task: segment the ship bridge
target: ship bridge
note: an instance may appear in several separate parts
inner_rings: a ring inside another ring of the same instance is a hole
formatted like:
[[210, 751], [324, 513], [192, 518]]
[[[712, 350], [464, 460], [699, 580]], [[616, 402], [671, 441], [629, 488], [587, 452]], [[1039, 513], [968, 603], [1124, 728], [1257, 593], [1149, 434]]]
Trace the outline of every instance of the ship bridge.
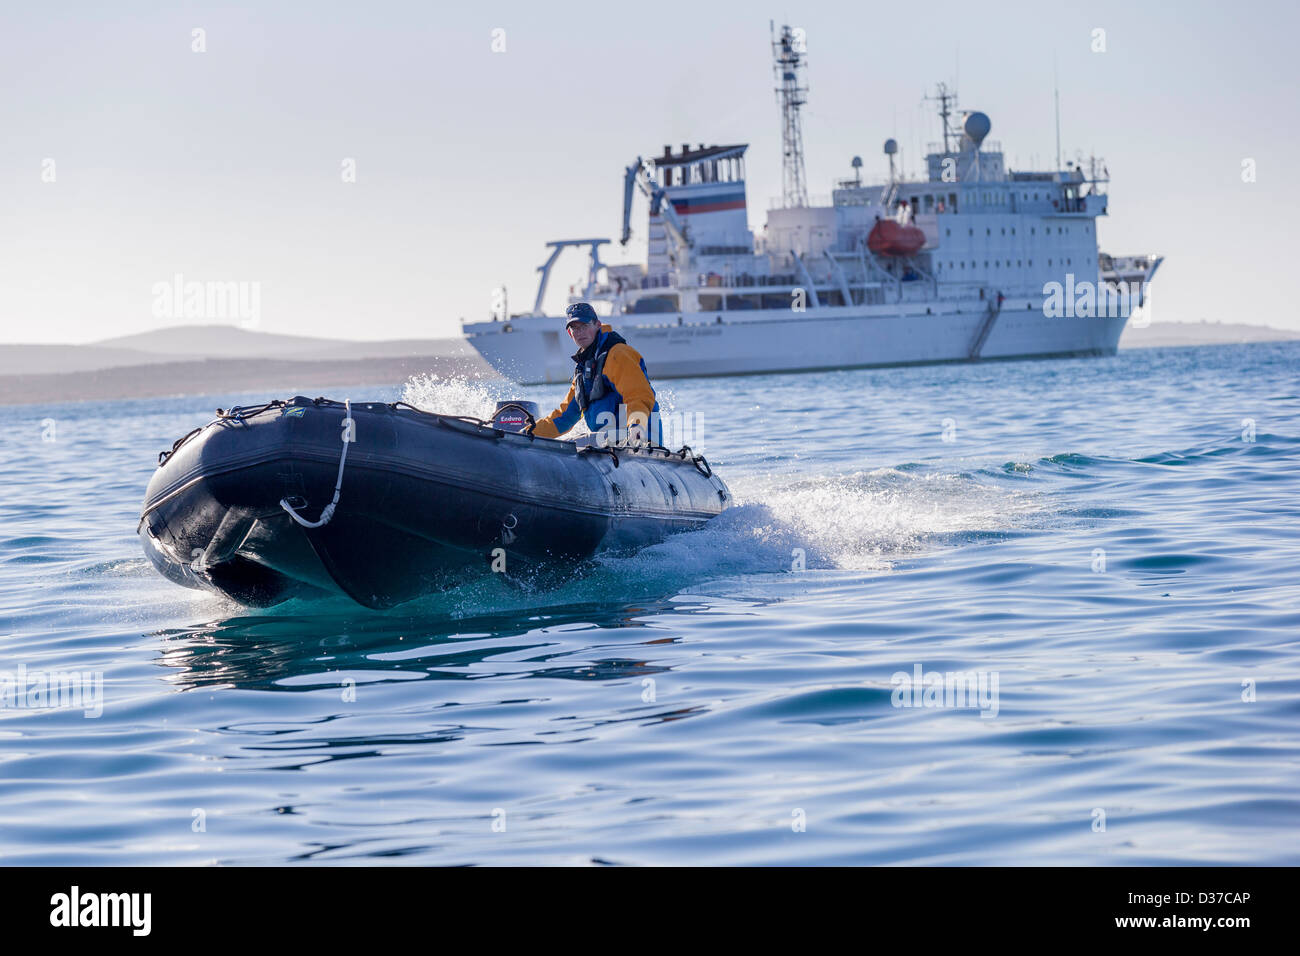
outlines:
[[[664, 146], [662, 155], [651, 158], [655, 177], [676, 213], [688, 230], [697, 267], [701, 273], [719, 275], [749, 267], [738, 262], [738, 257], [751, 258], [755, 249], [748, 219], [744, 158], [748, 144], [683, 146], [675, 154], [670, 144]], [[668, 246], [669, 239], [661, 217], [651, 214], [648, 227], [649, 247], [647, 275], [651, 282], [672, 272]]]

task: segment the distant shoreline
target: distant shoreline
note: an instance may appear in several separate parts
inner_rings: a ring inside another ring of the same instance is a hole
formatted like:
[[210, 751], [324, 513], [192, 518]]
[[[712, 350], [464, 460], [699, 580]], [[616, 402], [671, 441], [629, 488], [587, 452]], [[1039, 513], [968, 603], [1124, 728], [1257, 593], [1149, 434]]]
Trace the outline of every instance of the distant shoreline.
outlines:
[[[196, 331], [209, 335], [208, 342], [169, 342], [172, 347], [192, 345], [196, 349], [212, 349], [214, 335], [219, 343], [263, 354], [223, 355], [204, 359], [176, 360], [170, 347], [166, 352], [104, 350], [94, 346], [12, 346], [6, 362], [0, 364], [0, 405], [13, 405], [264, 392], [270, 397], [320, 393], [325, 389], [364, 382], [402, 384], [414, 375], [428, 374], [474, 380], [501, 378], [467, 343], [435, 340], [422, 344], [439, 350], [441, 354], [393, 354], [421, 343], [391, 342], [363, 344], [310, 341], [317, 354], [277, 358], [267, 357], [265, 351], [285, 338], [211, 327]], [[1138, 348], [1228, 345], [1300, 340], [1300, 334], [1258, 325], [1201, 322], [1197, 323], [1157, 323], [1141, 328], [1127, 327], [1119, 344], [1121, 351]], [[359, 347], [390, 352], [366, 357], [332, 357]], [[194, 334], [195, 330], [174, 329], [155, 334], [161, 337]], [[16, 373], [15, 368], [32, 368], [31, 372]], [[50, 371], [51, 364], [65, 370]]]
[[0, 405], [48, 404], [58, 402], [128, 399], [265, 391], [268, 398], [300, 394], [319, 394], [321, 389], [364, 382], [401, 384], [414, 375], [429, 374], [470, 379], [490, 379], [500, 377], [482, 360], [436, 356], [416, 356], [408, 358], [383, 358], [300, 361], [268, 359], [213, 359], [116, 367], [87, 371], [0, 376]]
[[1264, 326], [1240, 323], [1201, 322], [1186, 322], [1153, 323], [1142, 327], [1127, 325], [1118, 343], [1121, 350], [1146, 347], [1169, 347], [1244, 344], [1300, 340], [1300, 333]]

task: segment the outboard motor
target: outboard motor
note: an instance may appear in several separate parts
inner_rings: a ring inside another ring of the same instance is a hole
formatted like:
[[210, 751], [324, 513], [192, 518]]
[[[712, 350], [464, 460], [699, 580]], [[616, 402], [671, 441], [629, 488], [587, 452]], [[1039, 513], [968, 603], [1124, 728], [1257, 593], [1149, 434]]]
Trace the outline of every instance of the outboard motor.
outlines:
[[492, 420], [494, 426], [505, 431], [520, 432], [526, 427], [533, 424], [539, 415], [539, 408], [537, 402], [522, 400], [498, 401]]

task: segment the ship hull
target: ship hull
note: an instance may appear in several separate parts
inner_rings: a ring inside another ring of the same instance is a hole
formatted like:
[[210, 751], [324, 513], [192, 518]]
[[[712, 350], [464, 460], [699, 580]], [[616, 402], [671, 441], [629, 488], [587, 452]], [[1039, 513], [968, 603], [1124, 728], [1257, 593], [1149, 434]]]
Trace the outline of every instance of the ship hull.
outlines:
[[[1055, 318], [1045, 315], [1040, 303], [1008, 299], [998, 311], [982, 303], [967, 304], [961, 311], [938, 312], [936, 306], [913, 306], [889, 312], [866, 312], [860, 307], [823, 308], [795, 314], [787, 310], [727, 313], [683, 317], [680, 325], [677, 314], [616, 316], [610, 321], [643, 356], [653, 379], [792, 372], [1001, 359], [1114, 355], [1128, 315]], [[501, 375], [522, 384], [562, 383], [571, 379], [572, 363], [559, 318], [512, 319], [509, 333], [502, 322], [465, 326], [470, 342]]]

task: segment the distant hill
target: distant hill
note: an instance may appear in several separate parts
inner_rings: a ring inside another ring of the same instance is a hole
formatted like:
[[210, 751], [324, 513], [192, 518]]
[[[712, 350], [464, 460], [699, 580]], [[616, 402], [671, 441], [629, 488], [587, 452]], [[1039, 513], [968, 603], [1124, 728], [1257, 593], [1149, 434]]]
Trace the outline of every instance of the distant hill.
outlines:
[[226, 324], [171, 327], [127, 336], [111, 338], [86, 345], [24, 344], [0, 346], [0, 376], [72, 373], [165, 363], [179, 363], [216, 359], [263, 359], [279, 361], [336, 361], [433, 356], [460, 359], [477, 359], [477, 355], [462, 338], [363, 342], [284, 335], [248, 330]]
[[1242, 344], [1260, 342], [1300, 340], [1300, 333], [1259, 325], [1232, 323], [1208, 322], [1204, 320], [1195, 323], [1187, 322], [1153, 323], [1142, 329], [1129, 324], [1120, 339], [1119, 348], [1161, 347], [1207, 345]]
[[431, 373], [470, 378], [497, 377], [495, 372], [462, 338], [363, 342], [274, 334], [218, 324], [173, 327], [81, 345], [0, 345], [0, 404], [199, 394], [220, 394], [265, 388], [269, 395], [370, 382], [400, 384], [413, 374]]
[[420, 339], [366, 341], [330, 339], [262, 332], [229, 325], [196, 325], [171, 327], [92, 343], [93, 347], [115, 348], [166, 355], [169, 359], [179, 355], [191, 358], [263, 358], [301, 360], [389, 357], [408, 355], [467, 355], [471, 350], [462, 338]]
[[141, 352], [166, 354], [170, 356], [188, 354], [195, 357], [259, 357], [277, 353], [291, 355], [342, 344], [336, 340], [253, 331], [236, 326], [213, 325], [176, 326], [94, 342], [91, 346], [125, 349]]
[[[90, 371], [0, 376], [0, 405], [192, 395], [222, 396], [248, 392], [263, 392], [267, 398], [326, 394], [329, 389], [362, 385], [401, 385], [414, 375], [434, 374], [438, 376], [471, 379], [498, 378], [497, 373], [477, 355], [470, 357], [414, 356], [312, 361], [291, 361], [257, 358], [217, 358], [103, 368]], [[363, 399], [369, 395], [353, 393], [352, 398]]]
[[143, 365], [155, 362], [178, 360], [184, 356], [170, 356], [123, 348], [88, 345], [70, 345], [17, 344], [13, 345], [0, 345], [0, 375], [23, 375], [85, 372], [113, 368]]

